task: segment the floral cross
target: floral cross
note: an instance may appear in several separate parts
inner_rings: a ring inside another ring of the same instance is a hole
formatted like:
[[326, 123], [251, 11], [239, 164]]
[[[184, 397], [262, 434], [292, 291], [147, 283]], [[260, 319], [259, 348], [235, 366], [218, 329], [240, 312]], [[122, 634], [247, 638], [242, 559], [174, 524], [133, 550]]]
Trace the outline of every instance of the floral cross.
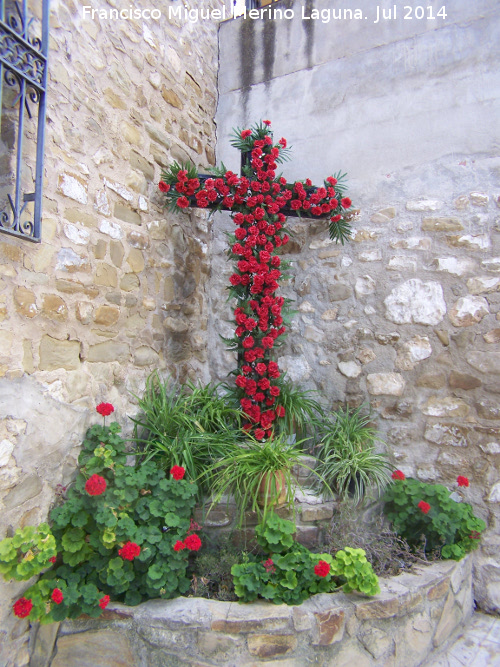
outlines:
[[290, 183], [276, 171], [278, 164], [290, 159], [286, 139], [282, 138], [274, 145], [269, 120], [264, 120], [249, 129], [235, 129], [231, 145], [241, 151], [242, 175], [238, 176], [223, 165], [210, 175], [197, 174], [194, 165], [175, 163], [163, 173], [159, 186], [171, 211], [195, 207], [229, 211], [236, 228], [230, 239], [229, 257], [236, 264], [230, 279], [230, 295], [238, 300], [234, 310], [235, 336], [227, 344], [239, 353], [236, 380], [241, 406], [247, 419], [243, 427], [259, 440], [271, 437], [275, 421], [285, 415], [285, 409], [279, 402], [280, 391], [278, 363], [272, 358], [278, 339], [286, 333], [286, 300], [278, 294], [279, 282], [288, 263], [281, 260], [278, 249], [288, 243], [289, 237], [284, 227], [287, 217], [328, 218], [330, 237], [342, 243], [349, 238], [351, 231], [349, 222], [354, 215], [351, 200], [345, 196], [344, 173], [326, 178], [323, 186], [315, 187], [309, 179]]

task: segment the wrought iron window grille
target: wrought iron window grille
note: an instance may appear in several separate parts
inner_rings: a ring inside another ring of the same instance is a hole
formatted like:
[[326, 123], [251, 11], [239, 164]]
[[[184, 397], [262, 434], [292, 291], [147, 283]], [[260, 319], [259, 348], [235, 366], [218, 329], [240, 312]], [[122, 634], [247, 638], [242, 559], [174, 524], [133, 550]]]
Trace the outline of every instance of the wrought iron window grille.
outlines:
[[[40, 36], [34, 34], [34, 18], [29, 15], [27, 0], [11, 2], [0, 0], [0, 124], [4, 150], [8, 150], [7, 154], [1, 156], [2, 170], [10, 173], [0, 173], [1, 179], [11, 181], [14, 175], [14, 183], [3, 183], [0, 187], [0, 231], [38, 243], [41, 239], [41, 221], [47, 78], [47, 66], [49, 35], [49, 0], [41, 0], [42, 15]], [[23, 151], [27, 137], [26, 115], [30, 122], [34, 118], [37, 107], [36, 138], [36, 160], [34, 182], [34, 192], [23, 192], [25, 157]], [[17, 106], [17, 126], [14, 137], [5, 139], [7, 120]], [[3, 168], [15, 151], [15, 170]], [[4, 200], [4, 185], [5, 191], [10, 190]], [[7, 87], [13, 90], [13, 94], [5, 95], [10, 92]], [[14, 97], [12, 102], [5, 97]], [[34, 206], [27, 207], [32, 201]]]

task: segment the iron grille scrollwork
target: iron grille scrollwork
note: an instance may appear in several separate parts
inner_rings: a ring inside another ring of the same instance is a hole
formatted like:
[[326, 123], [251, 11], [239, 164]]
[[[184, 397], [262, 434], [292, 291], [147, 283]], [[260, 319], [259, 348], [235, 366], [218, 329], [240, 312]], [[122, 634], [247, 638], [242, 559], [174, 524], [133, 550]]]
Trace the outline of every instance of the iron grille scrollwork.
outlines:
[[[41, 241], [41, 219], [46, 103], [48, 45], [49, 39], [49, 0], [42, 0], [42, 15], [40, 35], [34, 34], [35, 22], [28, 12], [27, 0], [8, 2], [0, 0], [0, 123], [3, 115], [18, 107], [15, 138], [10, 149], [15, 150], [15, 161], [13, 193], [7, 193], [7, 198], [0, 213], [0, 231], [36, 242]], [[22, 179], [24, 158], [23, 149], [26, 137], [26, 114], [31, 121], [35, 116], [35, 106], [37, 110], [36, 135], [36, 162], [34, 182], [34, 192], [27, 193], [23, 191]], [[9, 100], [8, 107], [4, 103], [6, 86], [14, 91], [13, 100]], [[27, 206], [32, 201], [34, 205], [33, 210], [28, 212]], [[5, 167], [5, 161], [1, 164]]]

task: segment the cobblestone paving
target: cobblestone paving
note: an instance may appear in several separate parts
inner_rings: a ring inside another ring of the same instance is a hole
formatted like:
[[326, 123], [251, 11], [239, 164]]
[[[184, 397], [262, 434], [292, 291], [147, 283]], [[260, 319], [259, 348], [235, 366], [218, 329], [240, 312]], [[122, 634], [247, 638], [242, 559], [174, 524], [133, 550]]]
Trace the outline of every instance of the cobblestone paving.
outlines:
[[462, 634], [458, 636], [454, 643], [447, 647], [444, 651], [428, 660], [423, 667], [500, 667], [500, 617], [491, 616], [480, 612], [474, 614], [471, 623]]

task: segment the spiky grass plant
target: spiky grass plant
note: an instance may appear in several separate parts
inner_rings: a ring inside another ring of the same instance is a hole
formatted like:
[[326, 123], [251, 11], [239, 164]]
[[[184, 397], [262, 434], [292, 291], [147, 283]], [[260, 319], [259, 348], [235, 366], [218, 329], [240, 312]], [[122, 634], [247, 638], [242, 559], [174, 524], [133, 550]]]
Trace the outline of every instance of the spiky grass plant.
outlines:
[[190, 382], [180, 386], [169, 379], [162, 381], [158, 373], [154, 372], [147, 380], [144, 395], [138, 399], [140, 414], [131, 420], [135, 423], [134, 438], [146, 461], [155, 458], [165, 469], [169, 469], [174, 465], [185, 467], [187, 479], [202, 481], [199, 487], [204, 492], [208, 489], [210, 479], [206, 476], [200, 477], [214, 461], [224, 457], [235, 443], [242, 440], [244, 436], [240, 427], [241, 412], [230, 405], [219, 392], [220, 385], [211, 383], [197, 386]]
[[385, 455], [376, 451], [375, 442], [382, 442], [377, 436], [376, 431], [370, 424], [370, 415], [362, 415], [362, 406], [354, 410], [342, 409], [336, 412], [335, 419], [323, 425], [323, 435], [317, 451], [318, 462], [317, 471], [323, 479], [323, 493], [329, 496], [329, 488], [334, 489], [341, 499], [345, 500], [351, 497], [355, 505], [361, 504], [369, 489], [375, 487], [378, 493], [382, 492], [389, 480], [392, 467]]

